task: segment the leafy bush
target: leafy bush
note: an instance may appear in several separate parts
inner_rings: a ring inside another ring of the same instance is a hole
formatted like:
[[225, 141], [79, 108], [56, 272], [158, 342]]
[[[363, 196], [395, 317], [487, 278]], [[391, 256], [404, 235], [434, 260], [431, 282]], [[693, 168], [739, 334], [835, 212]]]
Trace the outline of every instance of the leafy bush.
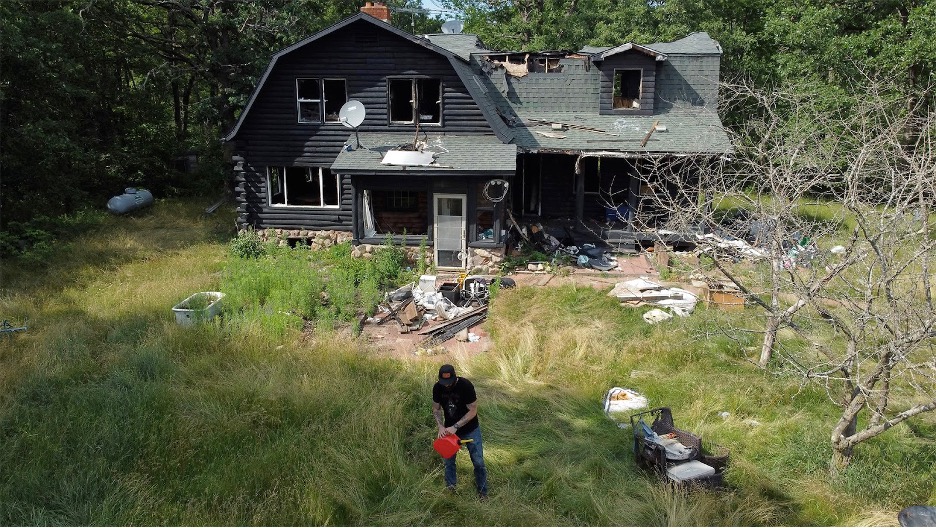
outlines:
[[252, 229], [248, 229], [240, 232], [230, 243], [230, 250], [233, 255], [240, 258], [258, 258], [265, 254], [265, 245], [256, 231]]
[[[361, 314], [372, 314], [377, 303], [382, 299], [384, 290], [413, 279], [407, 275], [405, 252], [401, 246], [386, 246], [375, 249], [372, 259], [352, 258], [350, 243], [338, 244], [324, 250], [311, 251], [304, 244], [293, 248], [261, 243], [255, 231], [244, 231], [231, 244], [231, 253], [242, 258], [232, 259], [225, 270], [223, 290], [228, 294], [224, 310], [235, 311], [253, 310], [269, 314], [285, 314], [326, 327], [355, 321]], [[261, 324], [275, 324], [277, 333], [286, 329], [282, 318], [262, 318]]]

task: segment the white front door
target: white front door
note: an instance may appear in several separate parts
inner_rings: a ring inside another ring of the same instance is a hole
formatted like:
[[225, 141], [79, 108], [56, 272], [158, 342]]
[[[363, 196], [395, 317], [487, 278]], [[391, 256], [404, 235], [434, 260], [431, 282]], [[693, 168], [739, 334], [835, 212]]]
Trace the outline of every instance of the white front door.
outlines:
[[435, 265], [440, 268], [464, 268], [466, 264], [466, 216], [465, 211], [466, 195], [442, 194], [435, 194], [434, 199], [434, 245]]

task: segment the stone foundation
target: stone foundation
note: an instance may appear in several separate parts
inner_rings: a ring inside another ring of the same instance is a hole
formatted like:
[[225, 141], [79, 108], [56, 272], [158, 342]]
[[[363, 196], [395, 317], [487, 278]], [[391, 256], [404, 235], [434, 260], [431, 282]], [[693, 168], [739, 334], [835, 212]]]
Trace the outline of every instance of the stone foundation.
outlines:
[[351, 241], [353, 237], [351, 233], [344, 231], [322, 230], [306, 230], [272, 229], [266, 229], [258, 230], [258, 234], [263, 242], [272, 241], [277, 241], [279, 245], [284, 246], [289, 244], [290, 242], [303, 241], [309, 246], [311, 250], [322, 250], [338, 244]]
[[[257, 233], [262, 241], [277, 241], [279, 245], [283, 246], [300, 241], [305, 242], [314, 251], [326, 249], [335, 245], [351, 241], [353, 237], [351, 232], [327, 230], [303, 230], [275, 229], [259, 229]], [[467, 271], [471, 274], [496, 274], [499, 270], [500, 266], [504, 259], [504, 249], [494, 249], [468, 248], [468, 260]], [[383, 245], [361, 244], [352, 248], [352, 256], [356, 258], [372, 259], [374, 251]], [[408, 246], [404, 248], [408, 261], [415, 263], [419, 257], [420, 247]], [[432, 267], [432, 247], [426, 247], [427, 253], [425, 257], [427, 267]]]

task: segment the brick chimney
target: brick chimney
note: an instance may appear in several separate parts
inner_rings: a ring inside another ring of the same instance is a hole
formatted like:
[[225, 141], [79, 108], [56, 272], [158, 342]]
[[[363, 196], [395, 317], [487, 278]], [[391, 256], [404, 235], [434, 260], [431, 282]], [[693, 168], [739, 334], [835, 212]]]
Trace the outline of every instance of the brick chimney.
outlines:
[[390, 9], [383, 2], [372, 2], [368, 1], [361, 9], [361, 12], [382, 20], [387, 23], [390, 23]]

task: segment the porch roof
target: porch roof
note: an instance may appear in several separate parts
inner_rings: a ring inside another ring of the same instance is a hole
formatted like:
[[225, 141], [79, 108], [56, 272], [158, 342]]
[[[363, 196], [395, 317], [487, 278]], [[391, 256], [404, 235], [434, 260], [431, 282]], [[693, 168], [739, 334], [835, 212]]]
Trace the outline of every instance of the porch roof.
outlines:
[[[574, 112], [515, 111], [519, 121], [514, 129], [515, 136], [514, 140], [521, 149], [532, 151], [612, 151], [624, 154], [726, 154], [732, 152], [732, 145], [716, 113], [704, 107], [675, 108], [664, 113], [648, 116], [602, 115]], [[647, 137], [656, 121], [659, 126]]]
[[391, 150], [412, 150], [415, 134], [358, 132], [362, 148], [354, 148], [357, 144], [353, 132], [345, 143], [353, 149], [344, 148], [331, 166], [331, 171], [343, 174], [396, 174], [404, 172], [412, 174], [478, 174], [510, 176], [516, 171], [517, 145], [503, 143], [494, 135], [451, 135], [420, 131], [417, 144], [423, 152], [433, 152], [432, 163], [424, 166], [416, 165], [382, 164], [386, 153]]

